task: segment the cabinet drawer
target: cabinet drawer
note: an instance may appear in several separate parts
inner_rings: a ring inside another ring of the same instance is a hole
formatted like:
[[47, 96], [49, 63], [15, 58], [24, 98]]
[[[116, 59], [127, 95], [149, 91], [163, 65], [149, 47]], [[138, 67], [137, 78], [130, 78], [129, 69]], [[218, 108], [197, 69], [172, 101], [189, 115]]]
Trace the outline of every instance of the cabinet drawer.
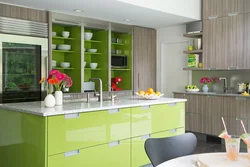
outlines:
[[129, 167], [130, 165], [130, 139], [128, 140], [118, 141], [111, 143], [101, 145], [89, 148], [77, 150], [56, 155], [50, 156], [48, 159], [48, 167], [102, 167], [100, 166], [107, 167]]
[[172, 103], [170, 104], [165, 104], [148, 106], [136, 107], [131, 109], [132, 115], [132, 120], [131, 118], [132, 126], [132, 137], [135, 137], [147, 134], [150, 134], [175, 128], [184, 127], [185, 121], [185, 103]]
[[137, 167], [145, 165], [150, 163], [150, 161], [145, 151], [144, 145], [146, 140], [147, 139], [152, 137], [153, 138], [161, 138], [174, 136], [186, 133], [184, 128], [180, 128], [178, 129], [174, 129], [162, 132], [151, 134], [149, 134], [134, 138], [132, 138], [132, 151], [131, 149], [132, 156], [131, 154], [132, 160], [132, 167]]
[[115, 109], [102, 111], [90, 112], [88, 113], [72, 114], [48, 117], [48, 154], [51, 155], [65, 152], [69, 151], [83, 148], [97, 145], [119, 140], [126, 139], [130, 138], [130, 108], [123, 109]]

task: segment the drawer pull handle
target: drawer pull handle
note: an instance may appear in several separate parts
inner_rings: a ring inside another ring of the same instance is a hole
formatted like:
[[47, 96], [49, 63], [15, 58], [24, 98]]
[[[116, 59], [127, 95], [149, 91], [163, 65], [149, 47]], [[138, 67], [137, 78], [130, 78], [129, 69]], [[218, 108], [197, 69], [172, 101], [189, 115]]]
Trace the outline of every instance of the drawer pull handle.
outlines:
[[110, 114], [112, 114], [120, 112], [120, 109], [109, 109], [108, 112]]
[[75, 151], [66, 152], [64, 153], [65, 157], [67, 157], [77, 155], [80, 153], [80, 150], [73, 150]]
[[120, 141], [114, 141], [116, 142], [112, 142], [107, 145], [110, 147], [114, 147], [119, 145], [120, 143]]
[[145, 140], [151, 137], [151, 134], [149, 134], [141, 136], [141, 140]]
[[210, 16], [207, 18], [211, 19], [215, 19], [219, 16], [216, 15], [214, 16]]
[[172, 106], [176, 106], [176, 103], [170, 103], [167, 105]]
[[246, 98], [244, 97], [236, 97], [236, 100], [246, 100]]
[[144, 109], [149, 109], [150, 107], [150, 105], [144, 105], [146, 106], [141, 106], [143, 110]]
[[177, 131], [177, 129], [171, 129], [173, 130], [169, 130], [169, 132], [170, 134], [178, 132]]
[[233, 13], [228, 13], [229, 18], [231, 16], [237, 16], [238, 14], [238, 12], [231, 12]]
[[69, 119], [78, 118], [80, 117], [80, 113], [76, 113], [72, 114], [67, 114], [65, 115], [65, 119]]

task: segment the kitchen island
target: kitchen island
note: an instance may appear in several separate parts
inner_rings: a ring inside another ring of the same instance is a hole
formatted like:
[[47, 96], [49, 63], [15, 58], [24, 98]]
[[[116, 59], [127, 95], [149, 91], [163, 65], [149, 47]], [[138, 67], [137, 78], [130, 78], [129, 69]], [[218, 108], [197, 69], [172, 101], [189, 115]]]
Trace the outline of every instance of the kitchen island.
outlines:
[[0, 137], [0, 167], [72, 167], [79, 167], [85, 166], [94, 167], [104, 166], [111, 167], [115, 166], [124, 167], [137, 167], [150, 163], [146, 155], [144, 149], [144, 143], [147, 138], [154, 137], [163, 137], [174, 136], [185, 132], [185, 105], [186, 99], [165, 98], [161, 98], [157, 100], [144, 100], [132, 97], [124, 97], [114, 102], [110, 101], [85, 103], [85, 101], [71, 102], [64, 103], [62, 106], [57, 106], [53, 108], [45, 108], [43, 102], [16, 103], [8, 104], [4, 104], [0, 106]]

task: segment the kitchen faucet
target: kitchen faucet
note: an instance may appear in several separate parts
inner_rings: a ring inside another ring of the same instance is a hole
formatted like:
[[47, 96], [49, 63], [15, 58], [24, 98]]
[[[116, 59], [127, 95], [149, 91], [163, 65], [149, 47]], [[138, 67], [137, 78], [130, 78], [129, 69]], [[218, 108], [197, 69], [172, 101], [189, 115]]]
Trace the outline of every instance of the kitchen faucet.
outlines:
[[225, 94], [228, 89], [227, 84], [227, 79], [224, 77], [220, 77], [219, 80], [224, 80], [223, 91]]
[[98, 80], [99, 82], [99, 93], [96, 93], [95, 91], [94, 96], [96, 96], [98, 97], [98, 101], [102, 102], [103, 101], [102, 88], [102, 80], [99, 78], [90, 78], [89, 81]]

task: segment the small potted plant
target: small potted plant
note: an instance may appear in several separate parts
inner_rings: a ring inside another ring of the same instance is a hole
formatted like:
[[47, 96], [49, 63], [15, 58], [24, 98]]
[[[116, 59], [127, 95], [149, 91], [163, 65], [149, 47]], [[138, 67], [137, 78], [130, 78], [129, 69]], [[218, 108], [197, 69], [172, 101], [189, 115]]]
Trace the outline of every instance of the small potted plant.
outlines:
[[202, 90], [204, 91], [202, 92], [208, 92], [209, 89], [207, 84], [211, 82], [211, 79], [207, 77], [204, 77], [200, 79], [200, 83], [203, 84]]

